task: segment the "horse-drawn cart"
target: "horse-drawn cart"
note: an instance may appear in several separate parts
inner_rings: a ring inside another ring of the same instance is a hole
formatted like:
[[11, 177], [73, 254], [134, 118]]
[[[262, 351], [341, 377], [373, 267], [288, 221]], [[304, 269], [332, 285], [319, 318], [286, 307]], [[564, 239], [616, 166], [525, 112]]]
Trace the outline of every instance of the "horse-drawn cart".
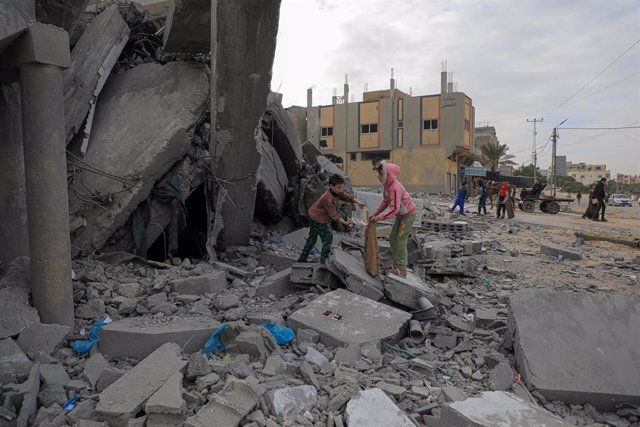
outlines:
[[564, 198], [544, 195], [540, 194], [535, 197], [531, 197], [527, 196], [518, 202], [518, 206], [522, 211], [530, 213], [534, 212], [537, 205], [542, 212], [552, 214], [556, 214], [561, 210], [566, 211], [569, 203], [573, 202], [574, 198]]

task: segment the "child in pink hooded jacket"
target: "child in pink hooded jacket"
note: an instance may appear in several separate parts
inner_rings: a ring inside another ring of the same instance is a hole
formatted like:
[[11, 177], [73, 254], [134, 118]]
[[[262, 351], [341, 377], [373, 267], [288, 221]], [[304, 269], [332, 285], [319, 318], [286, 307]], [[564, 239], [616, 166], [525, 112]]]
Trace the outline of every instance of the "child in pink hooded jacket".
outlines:
[[408, 240], [415, 217], [416, 206], [408, 192], [398, 180], [400, 172], [400, 167], [392, 163], [388, 163], [384, 161], [374, 163], [374, 168], [378, 173], [378, 179], [383, 185], [383, 200], [370, 220], [372, 222], [383, 221], [390, 218], [395, 217], [393, 228], [389, 237], [391, 253], [394, 263], [389, 269], [392, 272], [406, 278], [408, 261], [408, 253], [407, 248]]

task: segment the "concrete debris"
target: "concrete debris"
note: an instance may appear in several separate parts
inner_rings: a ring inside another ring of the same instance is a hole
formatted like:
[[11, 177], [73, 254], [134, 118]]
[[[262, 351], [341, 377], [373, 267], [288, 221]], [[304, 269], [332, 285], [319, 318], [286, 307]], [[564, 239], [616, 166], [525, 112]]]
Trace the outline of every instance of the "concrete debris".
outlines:
[[507, 391], [511, 386], [514, 382], [515, 373], [511, 366], [507, 363], [501, 362], [491, 371], [489, 379], [489, 385], [491, 390], [496, 391]]
[[315, 365], [322, 367], [330, 363], [329, 362], [328, 358], [318, 351], [312, 347], [308, 347], [307, 352], [305, 358], [306, 361]]
[[44, 386], [49, 386], [56, 385], [65, 386], [70, 380], [69, 376], [63, 366], [59, 364], [40, 364], [40, 378]]
[[35, 363], [31, 368], [26, 381], [20, 385], [20, 389], [22, 396], [22, 404], [18, 415], [17, 424], [18, 427], [26, 427], [31, 424], [35, 417], [37, 412], [38, 394], [40, 390], [40, 377], [39, 364]]
[[76, 317], [84, 319], [95, 319], [104, 316], [105, 312], [105, 305], [104, 300], [95, 298], [97, 299], [90, 299], [87, 303], [81, 304], [76, 307], [75, 314]]
[[262, 129], [265, 134], [269, 136], [270, 143], [274, 148], [284, 168], [287, 178], [292, 179], [296, 177], [302, 164], [302, 147], [295, 126], [288, 113], [284, 110], [282, 104], [272, 91], [267, 98], [267, 108], [261, 119]]
[[224, 291], [227, 287], [226, 273], [223, 271], [215, 271], [206, 275], [189, 277], [175, 280], [169, 283], [172, 292], [180, 294], [197, 295], [203, 295], [207, 293], [215, 293]]
[[347, 405], [346, 412], [346, 422], [349, 427], [394, 426], [397, 427], [414, 427], [416, 424], [394, 404], [392, 400], [379, 388], [372, 388], [360, 392], [357, 396], [351, 399]]
[[167, 16], [163, 38], [164, 51], [167, 53], [208, 53], [211, 48], [211, 2], [207, 0], [176, 0], [169, 10]]
[[37, 310], [29, 305], [29, 290], [24, 288], [12, 287], [4, 287], [0, 289], [0, 339], [11, 337], [19, 334], [30, 325], [36, 323], [40, 323], [40, 319]]
[[[544, 289], [531, 289], [516, 292], [511, 295], [508, 321], [509, 335], [515, 338], [514, 349], [518, 368], [527, 385], [550, 401], [560, 400], [572, 404], [590, 404], [601, 410], [612, 410], [621, 403], [640, 404], [640, 365], [636, 362], [640, 357], [640, 341], [629, 337], [636, 337], [640, 326], [640, 297], [611, 294], [600, 294], [566, 292]], [[540, 315], [540, 307], [544, 307], [544, 315]]]
[[475, 326], [481, 328], [485, 328], [491, 325], [498, 320], [497, 313], [495, 309], [477, 309], [474, 314]]
[[377, 278], [372, 277], [367, 273], [362, 261], [341, 249], [335, 248], [327, 261], [327, 268], [338, 277], [349, 291], [366, 297], [376, 301], [380, 300], [384, 295], [384, 287], [381, 281]]
[[320, 336], [316, 331], [311, 330], [299, 328], [296, 334], [296, 338], [298, 343], [311, 343], [316, 344], [319, 342]]
[[551, 245], [540, 245], [540, 253], [546, 255], [553, 257], [551, 258], [572, 260], [574, 261], [582, 259], [582, 255], [580, 253], [563, 248], [557, 246]]
[[82, 377], [91, 387], [91, 388], [95, 389], [98, 382], [100, 378], [108, 366], [108, 363], [103, 356], [99, 353], [95, 353], [90, 357], [88, 358], [85, 364], [83, 372]]
[[269, 392], [267, 397], [272, 413], [277, 416], [280, 421], [283, 421], [290, 417], [303, 414], [304, 412], [312, 409], [316, 404], [318, 397], [316, 389], [312, 386], [305, 385], [301, 386], [282, 388]]
[[296, 262], [298, 256], [287, 256], [287, 254], [282, 254], [266, 250], [260, 254], [260, 265], [267, 267], [270, 267], [276, 270], [276, 272], [280, 272], [289, 268]]
[[68, 399], [67, 395], [63, 387], [59, 385], [49, 385], [51, 386], [46, 386], [41, 389], [38, 394], [38, 402], [41, 407], [49, 407], [55, 405], [64, 406]]
[[255, 216], [265, 224], [277, 224], [282, 218], [285, 198], [289, 184], [288, 178], [283, 164], [276, 150], [268, 141], [267, 136], [261, 128], [256, 128], [255, 133], [256, 144], [260, 157], [260, 161], [257, 173], [257, 189], [255, 205]]
[[435, 290], [424, 282], [414, 273], [408, 272], [407, 277], [404, 278], [391, 273], [386, 276], [384, 284], [385, 295], [392, 301], [414, 310], [423, 309], [419, 304], [420, 297], [424, 297], [433, 299]]
[[[344, 345], [365, 343], [373, 341], [386, 340], [394, 341], [405, 335], [405, 327], [412, 316], [408, 313], [376, 302], [368, 298], [357, 295], [345, 290], [339, 289], [322, 296], [292, 314], [287, 321], [287, 325], [295, 330], [301, 328], [316, 331], [320, 336], [320, 342], [328, 346], [339, 347]], [[334, 320], [335, 316], [340, 316], [339, 320]]]
[[147, 422], [147, 426], [166, 426], [179, 425], [183, 420], [186, 410], [186, 403], [182, 397], [183, 389], [182, 384], [183, 374], [177, 371], [168, 379], [162, 387], [150, 397], [145, 406], [145, 411], [148, 417]]
[[[100, 351], [105, 355], [113, 357], [122, 357], [145, 358], [165, 343], [177, 343], [185, 353], [194, 353], [202, 348], [205, 342], [220, 325], [220, 323], [210, 318], [199, 316], [187, 316], [185, 317], [144, 317], [130, 318], [112, 322], [102, 328], [100, 338]], [[133, 341], [136, 345], [132, 346]]]
[[26, 378], [30, 371], [33, 364], [29, 358], [24, 353], [14, 340], [10, 338], [0, 339], [0, 370], [3, 376], [7, 373], [16, 379], [22, 379]]
[[50, 355], [63, 342], [70, 330], [69, 326], [54, 324], [46, 324], [34, 323], [23, 330], [20, 334], [17, 341], [18, 345], [27, 353], [35, 353], [40, 351]]
[[335, 289], [339, 287], [340, 282], [337, 276], [335, 275], [323, 265], [318, 263], [296, 263], [291, 266], [290, 281], [293, 283], [307, 287], [319, 286], [332, 289]]
[[5, 274], [0, 279], [0, 289], [11, 287], [12, 288], [22, 288], [28, 291], [31, 289], [31, 272], [30, 257], [18, 257], [13, 260], [9, 266]]
[[467, 399], [463, 401], [448, 403], [443, 406], [439, 424], [443, 426], [463, 425], [483, 427], [497, 427], [528, 426], [532, 425], [554, 427], [570, 426], [571, 425], [554, 416], [543, 409], [521, 399], [514, 394], [500, 391], [481, 392], [480, 397]]
[[98, 420], [107, 422], [111, 425], [126, 425], [130, 419], [134, 417], [152, 395], [165, 384], [168, 379], [176, 372], [181, 370], [186, 366], [187, 362], [181, 358], [179, 345], [173, 343], [168, 343], [161, 346], [106, 389], [99, 396], [99, 402], [96, 408], [96, 414]]
[[265, 297], [271, 295], [278, 297], [290, 294], [295, 288], [290, 280], [291, 268], [287, 268], [272, 275], [265, 277], [258, 285], [255, 289], [255, 295], [259, 297]]

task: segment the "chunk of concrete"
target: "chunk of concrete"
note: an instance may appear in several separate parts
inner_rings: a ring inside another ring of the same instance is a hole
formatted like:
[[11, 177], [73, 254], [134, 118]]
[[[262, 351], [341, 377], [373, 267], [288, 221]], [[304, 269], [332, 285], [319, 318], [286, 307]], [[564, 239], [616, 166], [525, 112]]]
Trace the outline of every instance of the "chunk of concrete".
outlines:
[[262, 117], [262, 130], [269, 136], [269, 140], [275, 149], [282, 162], [286, 174], [289, 179], [297, 177], [302, 161], [302, 147], [294, 124], [289, 115], [284, 109], [281, 103], [272, 91], [267, 98], [267, 108]]
[[68, 326], [56, 324], [48, 324], [34, 323], [23, 330], [20, 334], [17, 341], [18, 345], [27, 353], [34, 353], [40, 351], [50, 355], [64, 340], [70, 330]]
[[30, 371], [33, 364], [13, 339], [9, 338], [5, 339], [0, 339], [0, 372], [7, 372], [12, 373], [18, 379], [26, 378]]
[[183, 374], [178, 371], [171, 376], [163, 386], [150, 397], [145, 406], [145, 411], [148, 416], [147, 426], [178, 425], [183, 421], [183, 417], [186, 412], [186, 403], [182, 396], [183, 390], [182, 384]]
[[[89, 149], [82, 163], [72, 159], [82, 171], [76, 176], [77, 182], [83, 181], [81, 190], [72, 184], [70, 212], [77, 218], [84, 218], [86, 225], [76, 230], [73, 236], [73, 244], [83, 252], [92, 252], [102, 248], [111, 235], [125, 224], [141, 202], [147, 199], [155, 185], [166, 172], [188, 152], [191, 137], [208, 103], [209, 83], [207, 67], [203, 64], [194, 64], [186, 62], [170, 62], [164, 65], [153, 63], [142, 64], [123, 73], [111, 75], [100, 95], [93, 122]], [[73, 189], [85, 195], [84, 199], [95, 194], [109, 194], [111, 198], [100, 203], [86, 203], [82, 197], [76, 197]], [[103, 172], [98, 174], [85, 170], [84, 163]], [[105, 177], [104, 173], [114, 176], [119, 176], [120, 180]]]
[[340, 280], [330, 271], [321, 264], [317, 263], [297, 263], [292, 265], [291, 270], [290, 279], [292, 283], [303, 285], [309, 287], [316, 286], [327, 287], [333, 289], [339, 288]]
[[261, 297], [272, 295], [279, 297], [287, 295], [297, 290], [290, 280], [291, 268], [287, 268], [272, 275], [265, 277], [255, 289], [256, 291], [256, 296]]
[[34, 419], [37, 411], [38, 395], [40, 388], [40, 379], [39, 364], [35, 363], [31, 368], [26, 382], [20, 385], [20, 391], [23, 396], [22, 405], [18, 416], [17, 425], [19, 427], [26, 427], [30, 425]]
[[199, 276], [195, 276], [174, 280], [169, 283], [172, 292], [180, 294], [197, 295], [203, 295], [207, 293], [219, 293], [227, 288], [226, 272], [222, 271], [214, 271], [214, 272]]
[[[327, 294], [321, 296], [302, 308], [293, 313], [287, 320], [287, 325], [295, 330], [301, 328], [313, 330], [320, 334], [320, 342], [328, 346], [335, 347], [346, 346], [350, 344], [361, 344], [373, 341], [388, 340], [394, 341], [404, 336], [407, 323], [411, 318], [411, 314], [339, 288]], [[337, 314], [342, 317], [338, 321], [332, 318]]]
[[41, 364], [40, 367], [40, 377], [42, 382], [44, 386], [52, 385], [56, 385], [65, 386], [70, 380], [69, 376], [63, 366], [58, 364]]
[[451, 386], [446, 386], [442, 388], [442, 395], [446, 402], [452, 402], [463, 401], [467, 399], [467, 396], [459, 388]]
[[554, 258], [560, 258], [568, 260], [578, 260], [582, 259], [582, 255], [580, 253], [556, 246], [552, 245], [541, 245], [540, 249], [540, 253], [550, 256]]
[[518, 369], [529, 388], [536, 390], [549, 401], [561, 400], [569, 404], [591, 404], [601, 410], [613, 410], [620, 403], [640, 404], [640, 334], [640, 296], [634, 295], [599, 294], [566, 292], [543, 289], [531, 289], [516, 292], [511, 295], [508, 325], [509, 336], [514, 337], [514, 348]]
[[35, 1], [25, 1], [14, 0], [3, 3], [3, 12], [0, 16], [0, 54], [27, 30], [29, 22], [35, 18]]
[[102, 328], [99, 346], [102, 354], [113, 357], [124, 357], [143, 358], [154, 352], [157, 348], [166, 343], [173, 342], [182, 347], [185, 353], [194, 353], [202, 348], [205, 342], [221, 324], [215, 320], [204, 316], [194, 316], [192, 317], [134, 317], [112, 322]]
[[497, 313], [495, 309], [476, 309], [474, 318], [475, 326], [481, 328], [485, 328], [489, 326], [494, 322], [498, 320]]
[[363, 262], [341, 249], [335, 248], [327, 261], [327, 266], [330, 271], [335, 274], [350, 291], [376, 301], [380, 300], [384, 295], [384, 287], [381, 281], [377, 278], [371, 277], [366, 270]]
[[514, 382], [515, 373], [509, 364], [504, 362], [500, 362], [490, 373], [489, 380], [489, 385], [492, 391], [507, 391], [511, 386]]
[[208, 53], [211, 48], [211, 0], [176, 0], [174, 4], [168, 11], [163, 38], [164, 50], [165, 53]]
[[9, 287], [20, 288], [30, 291], [31, 287], [31, 273], [30, 258], [25, 256], [14, 258], [7, 270], [0, 280], [0, 289]]
[[444, 404], [441, 409], [440, 425], [447, 426], [496, 427], [529, 426], [562, 427], [570, 425], [540, 407], [525, 401], [512, 393], [500, 391], [481, 392], [480, 397]]
[[378, 388], [373, 388], [359, 392], [358, 395], [350, 400], [347, 405], [345, 414], [347, 423], [349, 427], [372, 427], [372, 420], [375, 420], [375, 425], [383, 426], [406, 427], [415, 427], [416, 425], [402, 410], [398, 408], [388, 396], [383, 391]]
[[297, 258], [283, 254], [278, 253], [269, 251], [265, 251], [260, 254], [260, 265], [274, 268], [276, 272], [280, 272], [289, 268], [296, 262]]
[[256, 145], [260, 156], [260, 161], [257, 173], [257, 190], [256, 197], [255, 216], [265, 224], [277, 224], [282, 218], [285, 198], [289, 182], [285, 169], [274, 147], [269, 143], [266, 135], [262, 129], [256, 127], [255, 134]]
[[34, 323], [39, 323], [40, 319], [37, 310], [29, 304], [29, 292], [26, 288], [9, 287], [4, 288], [0, 288], [0, 339], [11, 337], [17, 335], [30, 325]]
[[258, 402], [261, 396], [248, 381], [239, 379], [229, 376], [225, 385], [222, 391], [212, 395], [208, 403], [203, 407], [193, 416], [187, 419], [184, 424], [185, 427], [207, 427], [211, 426], [222, 427], [236, 427], [240, 425], [241, 420], [251, 412]]
[[145, 403], [157, 390], [161, 388], [174, 373], [183, 369], [187, 362], [181, 358], [180, 347], [174, 343], [167, 343], [160, 347], [130, 370], [123, 376], [104, 390], [99, 396], [99, 402], [96, 408], [96, 415], [99, 421], [105, 421], [114, 426], [123, 426], [140, 411]]
[[325, 356], [313, 347], [308, 347], [307, 352], [305, 356], [305, 360], [320, 367], [322, 367], [329, 364], [329, 361], [326, 356]]
[[278, 417], [282, 422], [289, 416], [301, 415], [306, 411], [310, 410], [316, 405], [318, 398], [317, 390], [314, 386], [306, 385], [296, 386], [277, 389], [268, 393], [267, 398], [272, 413]]
[[407, 272], [407, 277], [401, 277], [391, 273], [386, 275], [384, 286], [385, 295], [392, 301], [414, 310], [420, 310], [419, 301], [420, 297], [426, 297], [433, 300], [436, 291], [412, 272]]
[[82, 376], [82, 377], [94, 390], [100, 378], [106, 369], [109, 365], [101, 353], [95, 353], [86, 361]]

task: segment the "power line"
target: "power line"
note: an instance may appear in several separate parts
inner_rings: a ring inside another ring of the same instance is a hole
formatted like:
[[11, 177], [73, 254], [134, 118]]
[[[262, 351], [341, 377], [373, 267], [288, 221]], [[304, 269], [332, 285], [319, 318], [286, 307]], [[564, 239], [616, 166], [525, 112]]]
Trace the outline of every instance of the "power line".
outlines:
[[594, 77], [585, 84], [577, 91], [558, 105], [550, 113], [546, 114], [549, 115], [557, 110], [562, 106], [572, 99], [588, 86], [613, 65], [635, 46], [640, 43], [640, 38], [632, 44], [632, 45], [619, 55], [610, 63]]
[[582, 127], [578, 128], [572, 127], [563, 127], [560, 129], [567, 130], [610, 130], [631, 129], [640, 129], [640, 126], [627, 126], [625, 127]]
[[586, 96], [575, 101], [575, 103], [578, 103], [606, 90], [614, 86], [624, 82], [639, 74], [640, 74], [640, 70], [622, 79], [603, 88]]

